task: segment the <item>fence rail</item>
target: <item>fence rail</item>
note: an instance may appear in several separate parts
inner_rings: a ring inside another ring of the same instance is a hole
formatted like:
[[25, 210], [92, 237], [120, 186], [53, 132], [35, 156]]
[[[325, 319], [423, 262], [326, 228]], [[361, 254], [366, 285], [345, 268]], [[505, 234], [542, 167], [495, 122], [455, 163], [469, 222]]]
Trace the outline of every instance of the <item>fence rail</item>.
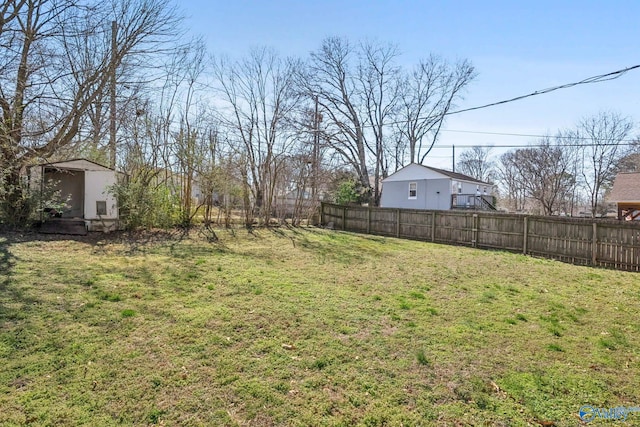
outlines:
[[552, 258], [575, 264], [596, 266], [640, 272], [640, 223], [576, 218], [530, 216], [481, 211], [433, 211], [347, 206], [323, 203], [321, 209], [321, 221], [323, 225], [333, 223], [333, 228], [342, 230], [482, 248], [506, 250], [525, 254]]

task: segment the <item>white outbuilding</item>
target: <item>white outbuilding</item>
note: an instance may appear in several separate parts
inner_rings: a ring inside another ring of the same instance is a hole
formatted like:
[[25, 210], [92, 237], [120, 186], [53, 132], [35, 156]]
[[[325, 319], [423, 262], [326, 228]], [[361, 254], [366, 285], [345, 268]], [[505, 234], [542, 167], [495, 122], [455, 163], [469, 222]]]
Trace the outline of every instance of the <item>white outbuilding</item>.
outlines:
[[60, 198], [65, 201], [62, 207], [51, 208], [46, 206], [42, 206], [43, 218], [42, 232], [62, 232], [72, 234], [80, 234], [78, 228], [84, 226], [86, 231], [111, 231], [119, 228], [119, 210], [117, 200], [110, 190], [124, 174], [118, 172], [110, 168], [86, 159], [74, 159], [70, 160], [40, 164], [30, 168], [30, 183], [32, 187], [39, 186], [41, 192], [53, 190], [59, 192]]

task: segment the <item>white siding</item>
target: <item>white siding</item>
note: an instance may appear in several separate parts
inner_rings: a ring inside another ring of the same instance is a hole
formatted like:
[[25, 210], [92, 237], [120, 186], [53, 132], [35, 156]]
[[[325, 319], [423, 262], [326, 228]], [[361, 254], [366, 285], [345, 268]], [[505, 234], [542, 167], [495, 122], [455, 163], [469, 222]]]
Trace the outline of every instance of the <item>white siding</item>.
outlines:
[[106, 201], [107, 215], [101, 217], [104, 219], [118, 219], [118, 211], [116, 199], [112, 194], [108, 193], [108, 188], [116, 183], [116, 176], [115, 172], [111, 170], [105, 171], [85, 171], [85, 187], [84, 202], [85, 200], [84, 211], [85, 219], [99, 219], [96, 210], [96, 201]]
[[[444, 178], [440, 179], [403, 181], [384, 182], [380, 205], [381, 207], [413, 209], [449, 210], [451, 204], [450, 179]], [[416, 198], [409, 198], [409, 185], [414, 182], [417, 184], [417, 191]]]
[[383, 182], [412, 181], [428, 179], [439, 179], [448, 178], [447, 176], [418, 164], [411, 164], [384, 179]]

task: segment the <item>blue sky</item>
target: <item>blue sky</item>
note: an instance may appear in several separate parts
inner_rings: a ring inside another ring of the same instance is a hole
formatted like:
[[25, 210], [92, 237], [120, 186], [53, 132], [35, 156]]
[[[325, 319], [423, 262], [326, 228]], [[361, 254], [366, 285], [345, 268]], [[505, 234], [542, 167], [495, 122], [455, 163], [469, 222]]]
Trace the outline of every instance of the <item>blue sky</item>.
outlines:
[[[420, 1], [398, 0], [372, 1], [352, 0], [298, 1], [188, 0], [180, 3], [192, 35], [203, 35], [211, 53], [243, 56], [254, 46], [270, 46], [285, 56], [304, 56], [317, 48], [326, 36], [342, 36], [354, 41], [369, 39], [397, 44], [402, 53], [401, 64], [410, 66], [433, 52], [453, 61], [463, 58], [470, 60], [478, 71], [478, 77], [469, 87], [460, 109], [510, 98], [535, 91], [640, 64], [640, 1]], [[450, 116], [439, 145], [508, 145], [525, 144], [536, 138], [491, 135], [465, 132], [485, 132], [543, 134], [574, 126], [579, 119], [603, 110], [611, 110], [640, 121], [640, 69], [635, 69], [617, 80], [567, 89], [492, 108]], [[435, 151], [426, 164], [451, 168], [451, 147]]]

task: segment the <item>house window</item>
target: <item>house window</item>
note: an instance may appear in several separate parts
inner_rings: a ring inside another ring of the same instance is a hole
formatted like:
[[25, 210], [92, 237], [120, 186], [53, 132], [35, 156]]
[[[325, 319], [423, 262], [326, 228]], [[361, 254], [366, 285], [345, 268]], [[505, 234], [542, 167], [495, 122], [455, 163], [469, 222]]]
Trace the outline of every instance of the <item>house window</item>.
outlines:
[[102, 216], [107, 215], [107, 208], [106, 201], [96, 201], [96, 211], [97, 215]]
[[416, 182], [412, 182], [410, 183], [409, 184], [409, 199], [416, 199], [417, 197], [417, 184]]

